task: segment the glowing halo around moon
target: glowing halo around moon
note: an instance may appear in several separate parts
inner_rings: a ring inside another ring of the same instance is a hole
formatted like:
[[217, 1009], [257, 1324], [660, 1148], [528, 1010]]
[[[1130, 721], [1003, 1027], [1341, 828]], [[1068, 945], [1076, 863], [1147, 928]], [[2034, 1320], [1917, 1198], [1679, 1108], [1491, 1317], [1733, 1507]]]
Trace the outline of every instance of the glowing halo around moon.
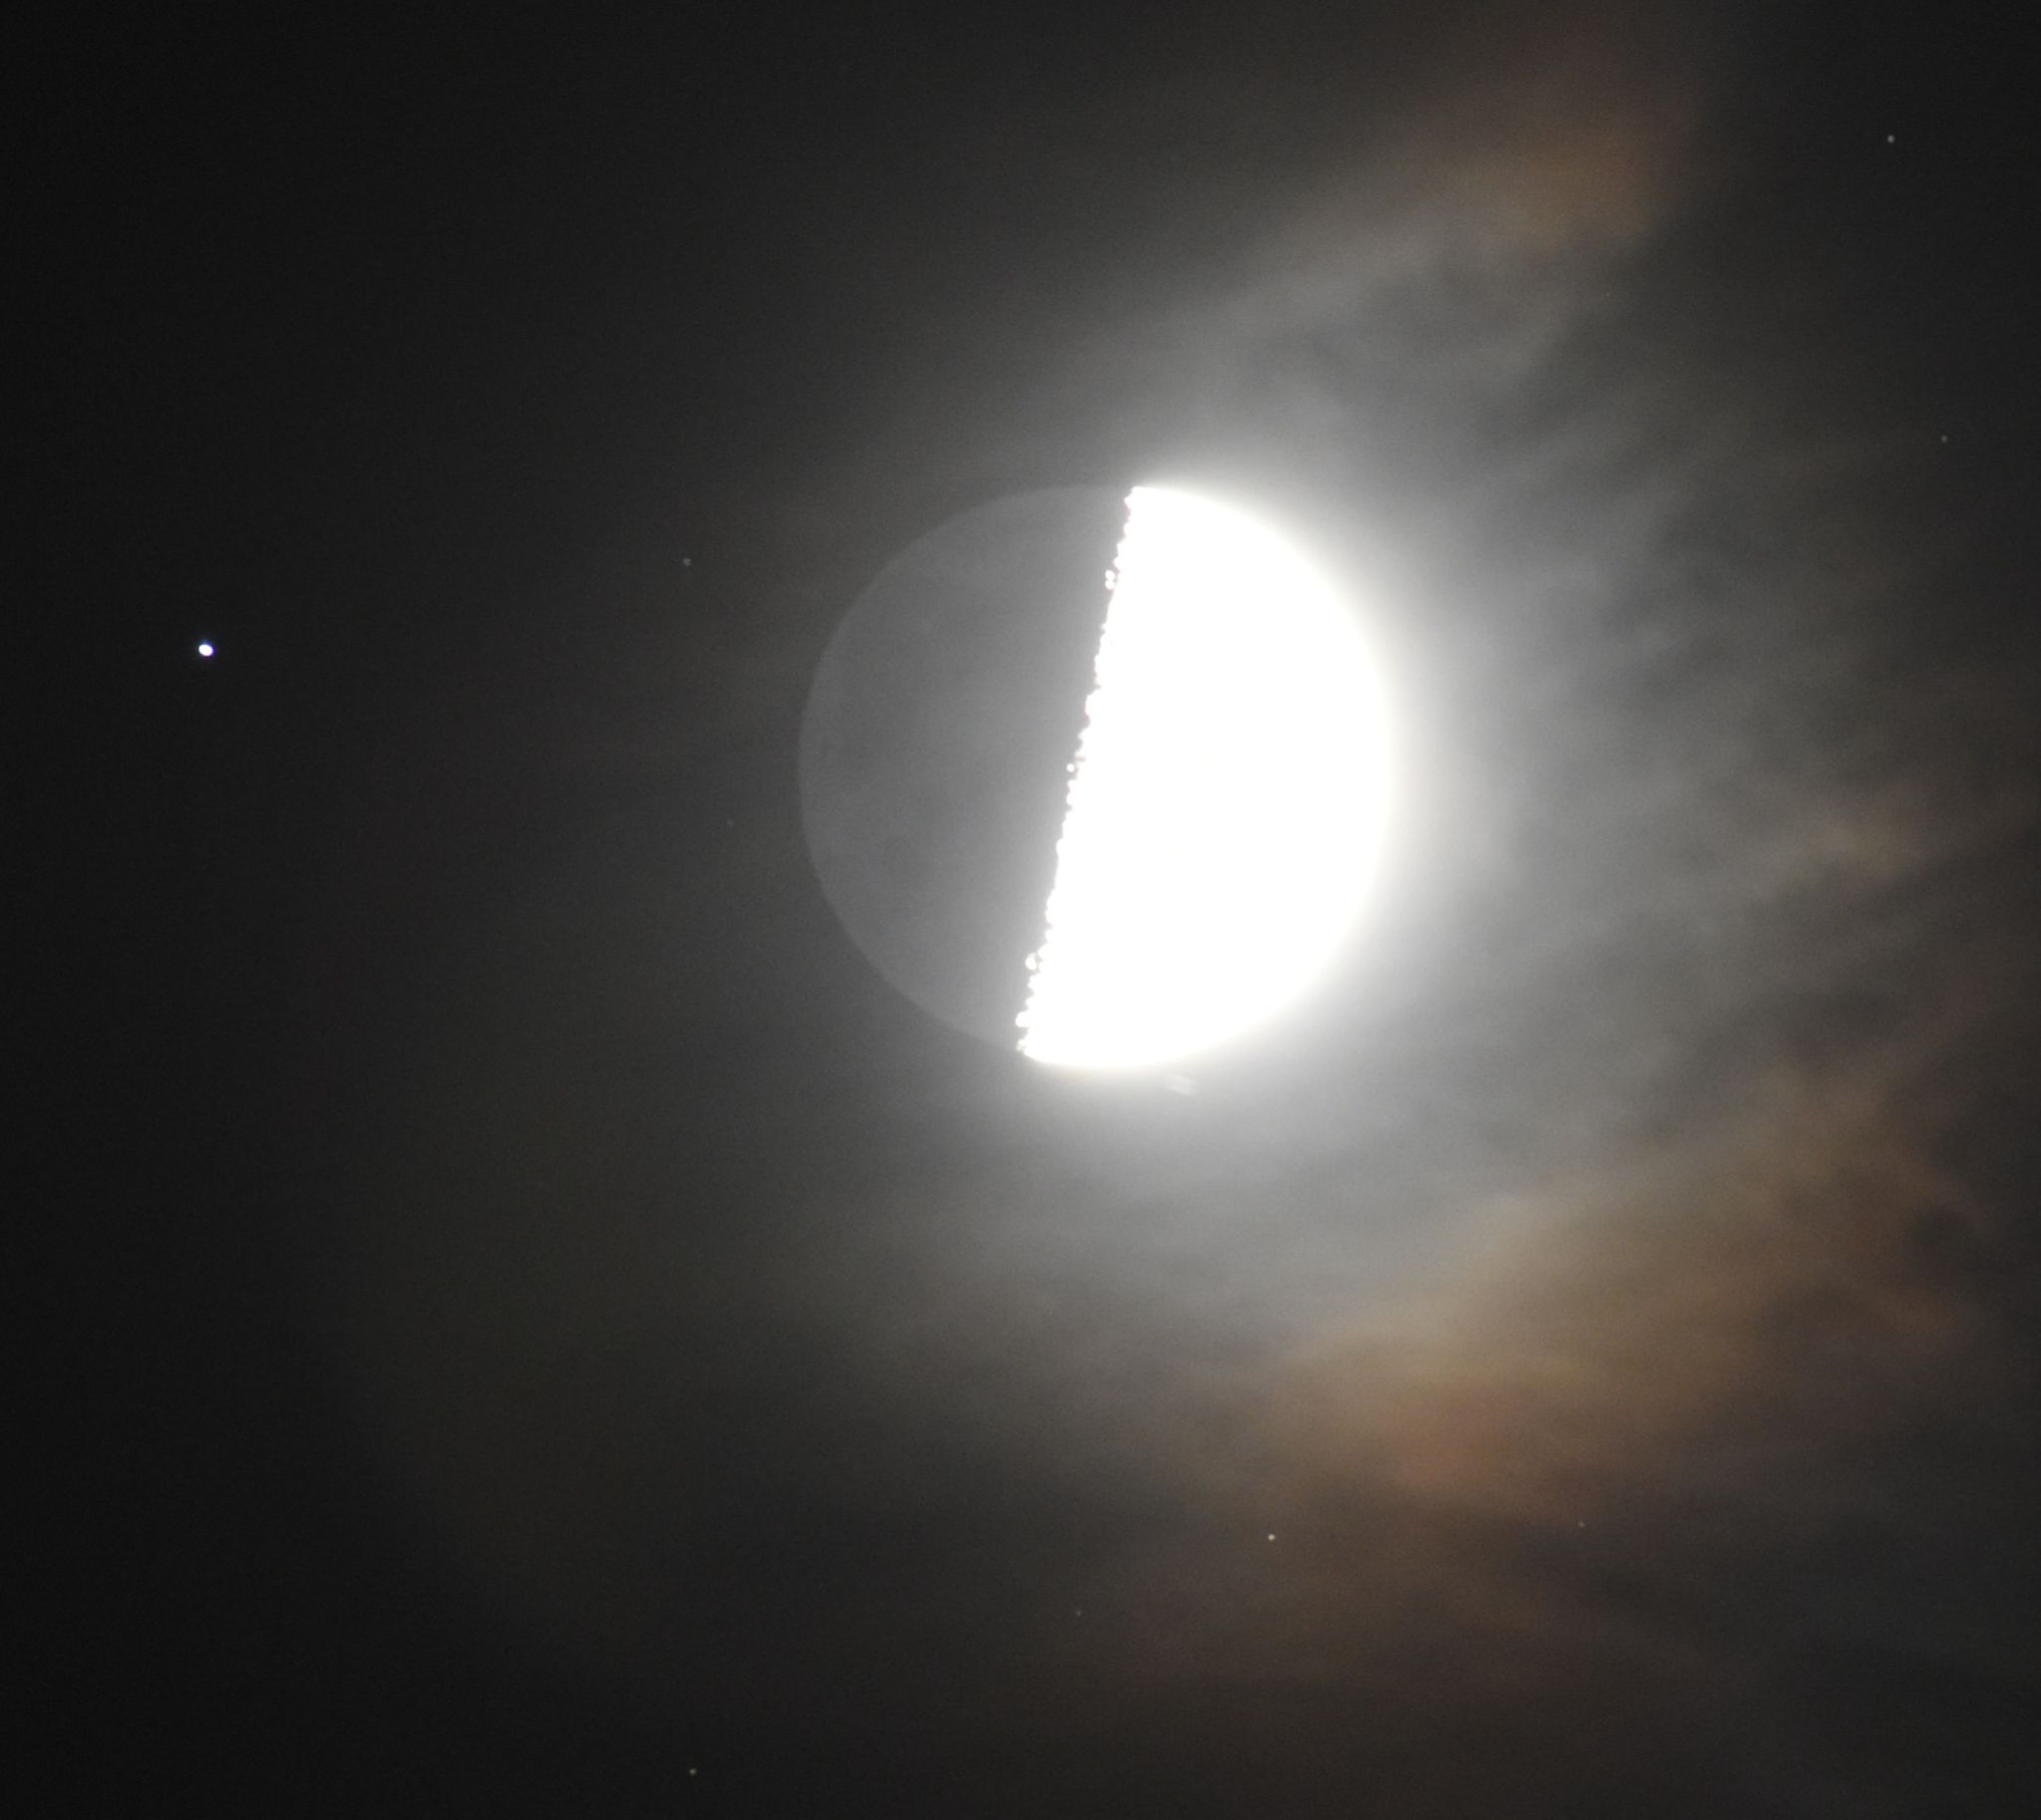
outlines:
[[1135, 1069], [1177, 1062], [1243, 1033], [1298, 1000], [1325, 971], [1352, 927], [1372, 872], [1385, 818], [1388, 758], [1381, 691], [1355, 622], [1331, 581], [1274, 530], [1229, 505], [1187, 491], [1142, 485], [1131, 492], [1064, 818], [1041, 945], [1030, 959], [1027, 1001], [1019, 1018], [1019, 1049], [1035, 1062], [1080, 1069]]

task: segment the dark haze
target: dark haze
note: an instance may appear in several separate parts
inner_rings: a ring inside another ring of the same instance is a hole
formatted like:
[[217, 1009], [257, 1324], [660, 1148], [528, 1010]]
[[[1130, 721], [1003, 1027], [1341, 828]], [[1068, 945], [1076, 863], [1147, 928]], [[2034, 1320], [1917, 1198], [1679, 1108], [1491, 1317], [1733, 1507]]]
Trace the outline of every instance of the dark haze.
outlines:
[[[55, 1777], [21, 1812], [309, 1815], [2024, 1816], [2036, 1805], [2037, 922], [2030, 96], [2004, 26], [1776, 8], [1280, 5], [859, 12], [383, 31], [280, 12], [73, 20], [29, 72], [38, 546], [19, 604], [69, 651], [37, 725], [50, 764], [20, 891], [62, 930], [33, 960], [29, 1167], [62, 1165], [26, 1277], [59, 1338], [33, 1384], [58, 1444], [33, 1489], [57, 1520], [32, 1702]], [[842, 614], [891, 559], [953, 514], [1016, 492], [1184, 480], [1278, 510], [1353, 583], [1390, 680], [1403, 783], [1371, 918], [1326, 995], [1174, 1090], [1043, 1074], [923, 1015], [885, 984], [834, 920], [801, 837], [795, 749], [810, 682]]]

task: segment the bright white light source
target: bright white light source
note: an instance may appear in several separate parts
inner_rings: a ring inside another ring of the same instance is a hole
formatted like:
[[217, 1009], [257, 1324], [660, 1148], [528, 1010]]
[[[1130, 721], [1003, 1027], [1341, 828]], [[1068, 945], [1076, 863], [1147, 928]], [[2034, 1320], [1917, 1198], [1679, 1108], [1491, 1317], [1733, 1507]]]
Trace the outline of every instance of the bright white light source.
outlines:
[[1356, 914], [1380, 833], [1385, 776], [1381, 706], [1358, 631], [1330, 583], [1272, 530], [1224, 504], [1176, 490], [1140, 486], [1131, 495], [1064, 821], [1042, 945], [1035, 956], [1019, 1047], [1038, 1062], [1101, 1069], [1156, 1065], [1222, 1042], [1296, 999], [1325, 968]]
[[209, 659], [214, 655], [215, 647], [209, 642], [199, 642], [196, 647], [196, 652], [199, 657]]

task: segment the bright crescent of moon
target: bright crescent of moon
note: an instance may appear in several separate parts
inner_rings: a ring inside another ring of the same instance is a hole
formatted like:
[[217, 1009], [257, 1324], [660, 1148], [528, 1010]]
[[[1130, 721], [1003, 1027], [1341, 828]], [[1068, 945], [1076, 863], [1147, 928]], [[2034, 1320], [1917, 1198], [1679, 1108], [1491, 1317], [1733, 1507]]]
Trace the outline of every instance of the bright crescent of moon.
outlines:
[[1019, 1047], [1035, 1062], [1091, 1070], [1158, 1066], [1216, 1047], [1292, 1004], [1324, 973], [1352, 926], [1375, 863], [1386, 808], [1387, 755], [1380, 690], [1357, 626], [1332, 583], [1275, 531], [1229, 505], [1176, 489], [1142, 486], [1131, 493], [1045, 913], [1046, 935], [1033, 958]]

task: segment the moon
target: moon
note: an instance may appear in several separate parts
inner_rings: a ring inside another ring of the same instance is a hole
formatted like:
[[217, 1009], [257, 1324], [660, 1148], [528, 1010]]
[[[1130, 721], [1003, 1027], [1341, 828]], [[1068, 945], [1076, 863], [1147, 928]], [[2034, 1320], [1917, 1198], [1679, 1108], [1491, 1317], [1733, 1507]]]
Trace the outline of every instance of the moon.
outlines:
[[1143, 486], [1132, 490], [1058, 849], [1056, 871], [1021, 1025], [1020, 1049], [1035, 1061], [1085, 1067], [1146, 1067], [1196, 1055], [1256, 1025], [1297, 998], [1332, 957], [1355, 915], [1379, 837], [1385, 761], [1378, 695], [1356, 625], [1328, 579], [1273, 529], [1226, 503], [1182, 490]]
[[1386, 817], [1388, 750], [1382, 692], [1355, 616], [1329, 575], [1270, 524], [1223, 500], [1173, 486], [1140, 485], [1127, 492], [1073, 487], [1020, 495], [967, 512], [916, 542], [872, 582], [845, 618], [819, 664], [801, 729], [803, 830], [825, 895], [851, 939], [893, 987], [943, 1023], [1058, 1069], [1125, 1070], [1164, 1066], [1218, 1048], [1298, 1002], [1330, 967], [1351, 931], [1374, 873]]

